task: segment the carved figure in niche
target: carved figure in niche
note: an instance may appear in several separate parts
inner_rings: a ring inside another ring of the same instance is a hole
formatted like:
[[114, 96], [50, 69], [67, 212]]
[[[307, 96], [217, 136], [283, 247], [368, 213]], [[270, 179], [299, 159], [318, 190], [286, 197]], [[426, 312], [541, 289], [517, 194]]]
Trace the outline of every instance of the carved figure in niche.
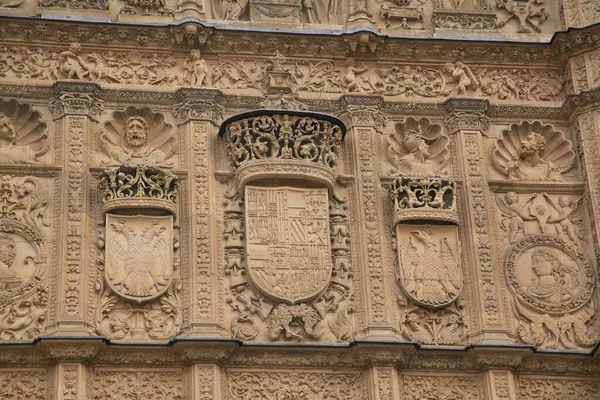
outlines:
[[388, 144], [388, 156], [391, 162], [396, 168], [390, 173], [412, 176], [437, 176], [445, 174], [445, 168], [448, 164], [449, 158], [449, 152], [448, 148], [449, 138], [444, 134], [441, 125], [432, 124], [425, 117], [419, 120], [409, 117], [402, 123], [396, 124], [394, 133], [387, 138]]
[[468, 91], [474, 91], [478, 89], [479, 83], [477, 79], [469, 67], [461, 62], [457, 62], [453, 63], [445, 63], [444, 70], [450, 77], [449, 82], [456, 83], [456, 87], [452, 91], [447, 91], [443, 94], [450, 96], [455, 95], [461, 96], [467, 94]]
[[302, 0], [302, 5], [304, 13], [305, 12], [308, 24], [309, 23], [318, 23], [314, 10], [313, 4], [314, 6], [314, 4], [313, 0]]
[[213, 3], [215, 13], [219, 19], [226, 20], [241, 20], [243, 15], [247, 14], [249, 4], [248, 0], [215, 0]]
[[519, 202], [519, 196], [514, 192], [507, 192], [504, 197], [495, 197], [502, 214], [506, 218], [502, 221], [501, 225], [504, 230], [508, 230], [509, 234], [509, 242], [513, 243], [521, 237], [522, 237], [524, 228], [524, 221], [532, 221], [536, 219], [532, 216], [531, 216], [528, 209], [526, 208], [530, 202], [534, 199], [534, 195], [530, 196], [522, 203]]
[[48, 152], [49, 148], [46, 132], [47, 128], [46, 124], [40, 121], [41, 117], [39, 112], [32, 111], [31, 106], [27, 104], [20, 104], [15, 100], [11, 100], [7, 102], [0, 101], [0, 164], [17, 163], [39, 163], [38, 156], [42, 156]]
[[360, 67], [355, 67], [355, 60], [352, 58], [348, 58], [345, 63], [346, 71], [345, 75], [342, 78], [343, 83], [345, 86], [347, 92], [358, 92], [366, 90], [364, 86], [358, 79], [356, 75], [361, 74], [369, 70], [368, 68], [363, 62]]
[[532, 269], [535, 275], [532, 280], [531, 285], [526, 289], [529, 294], [545, 302], [552, 303], [561, 303], [572, 299], [573, 295], [572, 290], [580, 284], [579, 273], [573, 266], [567, 263], [563, 264], [557, 257], [546, 250], [540, 249], [536, 249], [531, 256], [532, 264]]
[[195, 86], [204, 86], [207, 82], [208, 71], [208, 67], [205, 60], [202, 59], [200, 50], [196, 49], [192, 49], [190, 53], [190, 57], [184, 61], [184, 66], [186, 73], [184, 78], [184, 82], [188, 83]]
[[439, 244], [433, 241], [433, 233], [429, 228], [420, 230], [414, 230], [400, 242], [398, 250], [399, 254], [400, 276], [400, 281], [407, 294], [417, 302], [435, 307], [445, 305], [454, 300], [460, 292], [462, 287], [462, 273], [460, 269], [457, 246], [446, 237], [441, 237]]
[[575, 157], [570, 140], [565, 139], [563, 132], [555, 131], [551, 125], [543, 125], [538, 121], [531, 124], [527, 122], [511, 125], [509, 129], [502, 131], [500, 139], [496, 141], [492, 159], [493, 164], [496, 170], [511, 180], [528, 181], [560, 181], [564, 178], [561, 176], [572, 168]]
[[105, 154], [110, 157], [109, 161], [102, 164], [123, 164], [127, 165], [140, 164], [155, 165], [169, 168], [173, 166], [173, 162], [168, 162], [169, 158], [177, 152], [176, 141], [173, 135], [173, 125], [166, 123], [163, 114], [154, 114], [150, 109], [145, 107], [140, 109], [129, 107], [123, 112], [114, 112], [111, 120], [104, 123], [103, 131], [100, 137], [100, 145]]
[[6, 8], [13, 7], [18, 7], [22, 4], [23, 4], [25, 0], [0, 0], [0, 7], [8, 7]]
[[90, 74], [90, 68], [87, 64], [79, 55], [81, 52], [81, 45], [75, 41], [69, 46], [69, 50], [60, 53], [58, 60], [60, 71], [69, 79], [83, 79]]
[[156, 297], [166, 290], [172, 278], [172, 232], [168, 227], [172, 226], [172, 217], [151, 217], [139, 216], [135, 217], [115, 216], [107, 213], [106, 264], [106, 278], [113, 291], [127, 298], [140, 301]]

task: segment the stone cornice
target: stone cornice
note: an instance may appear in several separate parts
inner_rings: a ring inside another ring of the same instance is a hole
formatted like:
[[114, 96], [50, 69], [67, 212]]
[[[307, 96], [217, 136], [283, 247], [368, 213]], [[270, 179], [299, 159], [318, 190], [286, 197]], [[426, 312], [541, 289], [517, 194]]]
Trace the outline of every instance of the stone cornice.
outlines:
[[479, 131], [485, 134], [490, 126], [490, 119], [487, 114], [489, 107], [489, 101], [485, 99], [467, 98], [452, 98], [445, 101], [443, 106], [447, 112], [445, 120], [446, 125], [450, 134], [453, 134], [463, 130]]
[[[556, 33], [549, 43], [507, 41], [486, 42], [475, 36], [456, 39], [424, 37], [418, 38], [409, 38], [398, 35], [385, 35], [365, 27], [356, 28], [346, 31], [314, 30], [274, 31], [253, 27], [209, 24], [189, 19], [168, 24], [142, 24], [110, 23], [82, 21], [52, 20], [52, 16], [46, 16], [42, 19], [5, 15], [0, 18], [6, 27], [3, 33], [3, 42], [34, 43], [38, 45], [61, 45], [76, 41], [86, 46], [102, 48], [117, 44], [125, 49], [129, 48], [155, 50], [168, 48], [186, 52], [193, 48], [201, 48], [206, 52], [220, 54], [224, 52], [244, 54], [264, 54], [271, 55], [277, 50], [283, 49], [288, 54], [314, 56], [316, 44], [320, 57], [347, 57], [348, 53], [358, 52], [363, 57], [388, 60], [392, 53], [395, 61], [424, 61], [455, 60], [457, 50], [463, 62], [475, 62], [518, 65], [560, 66], [568, 56], [597, 48], [600, 36], [600, 24]], [[353, 44], [365, 35], [369, 37], [369, 43], [373, 42], [373, 52], [359, 52]], [[78, 24], [85, 24], [86, 29], [75, 29]], [[270, 40], [264, 41], [264, 35], [268, 33]]]
[[[216, 363], [223, 366], [338, 368], [361, 369], [376, 365], [394, 365], [400, 368], [435, 371], [461, 370], [482, 371], [489, 369], [509, 369], [529, 373], [576, 373], [582, 375], [594, 375], [600, 371], [600, 359], [592, 353], [583, 353], [552, 351], [536, 351], [532, 346], [518, 345], [472, 345], [464, 347], [443, 347], [419, 346], [413, 342], [395, 342], [357, 341], [349, 344], [315, 345], [244, 344], [234, 339], [177, 339], [165, 344], [129, 343], [111, 343], [103, 337], [44, 337], [32, 343], [0, 343], [0, 364], [6, 366], [51, 365], [55, 363], [76, 360], [105, 365], [159, 365], [163, 366], [198, 363]], [[553, 361], [560, 357], [560, 364]]]
[[102, 113], [104, 108], [103, 101], [98, 98], [100, 88], [98, 84], [76, 81], [58, 81], [53, 85], [53, 89], [55, 96], [50, 103], [50, 109], [55, 120], [66, 115], [79, 115], [86, 116], [93, 120], [97, 120]]

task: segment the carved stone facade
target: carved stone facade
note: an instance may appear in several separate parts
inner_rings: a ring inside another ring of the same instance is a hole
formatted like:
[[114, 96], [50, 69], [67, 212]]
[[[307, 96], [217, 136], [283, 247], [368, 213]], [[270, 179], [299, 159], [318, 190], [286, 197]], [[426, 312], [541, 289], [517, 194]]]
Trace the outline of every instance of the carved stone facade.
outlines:
[[600, 2], [589, 0], [0, 0], [0, 399], [81, 400], [88, 399], [247, 400], [600, 400]]

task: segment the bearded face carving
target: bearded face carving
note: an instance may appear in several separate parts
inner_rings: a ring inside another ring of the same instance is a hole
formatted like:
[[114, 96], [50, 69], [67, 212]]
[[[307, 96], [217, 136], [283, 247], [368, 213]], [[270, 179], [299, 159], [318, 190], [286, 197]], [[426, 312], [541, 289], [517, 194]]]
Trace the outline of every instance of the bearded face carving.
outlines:
[[561, 181], [564, 173], [572, 168], [575, 157], [570, 140], [565, 139], [563, 132], [554, 131], [551, 125], [542, 125], [539, 121], [532, 124], [525, 122], [520, 125], [514, 124], [509, 129], [502, 132], [501, 138], [497, 140], [493, 154], [493, 164], [496, 170], [511, 180], [524, 181]]
[[145, 107], [140, 109], [129, 107], [123, 112], [114, 112], [111, 120], [104, 123], [103, 131], [100, 137], [100, 147], [110, 159], [102, 162], [106, 165], [116, 164], [129, 165], [134, 165], [138, 164], [153, 165], [169, 168], [175, 165], [168, 160], [177, 152], [176, 141], [173, 135], [173, 125], [166, 123], [163, 114], [154, 114], [150, 109]]

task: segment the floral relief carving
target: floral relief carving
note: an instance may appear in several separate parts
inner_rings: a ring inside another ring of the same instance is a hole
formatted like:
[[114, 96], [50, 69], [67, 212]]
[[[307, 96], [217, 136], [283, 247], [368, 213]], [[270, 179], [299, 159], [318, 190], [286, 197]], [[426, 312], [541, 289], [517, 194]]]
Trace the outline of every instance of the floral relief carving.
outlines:
[[540, 25], [550, 17], [550, 15], [544, 11], [547, 9], [543, 6], [545, 0], [496, 0], [496, 6], [498, 9], [502, 9], [508, 12], [508, 16], [503, 20], [499, 21], [497, 24], [498, 27], [502, 27], [509, 21], [514, 18], [518, 21], [519, 25], [516, 33], [531, 33], [532, 29], [537, 32], [541, 32]]
[[363, 400], [360, 385], [359, 374], [353, 373], [307, 372], [277, 372], [273, 371], [249, 372], [228, 371], [226, 375], [227, 385], [227, 398], [232, 400], [243, 399], [285, 400], [298, 399], [313, 399], [350, 400]]
[[453, 400], [457, 399], [464, 400], [483, 400], [484, 396], [479, 379], [472, 377], [440, 376], [421, 376], [405, 375], [402, 379], [401, 389], [406, 400], [421, 400], [425, 399], [448, 400]]
[[140, 164], [154, 165], [169, 168], [176, 164], [168, 160], [178, 152], [177, 141], [175, 137], [175, 131], [172, 125], [165, 121], [164, 115], [152, 112], [149, 108], [128, 107], [123, 111], [114, 111], [110, 120], [103, 123], [102, 132], [99, 138], [102, 151], [110, 160], [101, 161], [105, 165], [123, 164], [127, 165]]
[[47, 267], [47, 252], [41, 230], [49, 225], [43, 220], [49, 201], [49, 186], [39, 178], [31, 177], [17, 178], [4, 174], [0, 179], [0, 305], [0, 340], [31, 340], [43, 333], [47, 316], [48, 298], [49, 293], [45, 278]]
[[567, 400], [586, 399], [593, 399], [597, 398], [600, 391], [600, 381], [596, 380], [578, 379], [571, 379], [532, 377], [521, 377], [519, 380], [519, 388], [520, 398], [524, 400], [548, 400], [558, 398]]
[[91, 399], [96, 400], [114, 398], [138, 400], [176, 400], [183, 399], [184, 391], [184, 380], [182, 371], [156, 371], [152, 370], [132, 371], [95, 370], [93, 373], [93, 382], [91, 382], [93, 393]]
[[41, 114], [33, 110], [30, 104], [22, 104], [13, 99], [8, 101], [0, 101], [0, 164], [23, 163], [39, 163], [38, 157], [42, 156], [48, 152], [50, 148], [47, 133], [47, 124], [41, 121]]
[[[84, 9], [107, 10], [109, 7], [109, 0], [38, 0], [38, 7], [56, 7], [65, 8]], [[14, 1], [16, 0], [9, 0]]]
[[562, 132], [554, 130], [553, 125], [545, 125], [537, 121], [533, 123], [525, 122], [518, 124], [512, 124], [509, 129], [503, 130], [500, 138], [496, 141], [492, 157], [492, 161], [496, 170], [510, 180], [525, 181], [562, 181], [564, 173], [568, 172], [573, 167], [575, 156], [571, 143]]
[[12, 371], [0, 370], [0, 397], [9, 399], [17, 394], [23, 399], [40, 400], [47, 400], [51, 398], [51, 388], [49, 384], [51, 380], [49, 376], [49, 371], [44, 370], [22, 371]]
[[418, 120], [409, 116], [404, 122], [396, 124], [394, 133], [387, 138], [388, 146], [388, 158], [395, 168], [391, 171], [394, 175], [415, 176], [435, 176], [444, 175], [449, 162], [448, 136], [443, 132], [443, 128], [437, 124], [431, 124], [429, 120], [425, 118]]

